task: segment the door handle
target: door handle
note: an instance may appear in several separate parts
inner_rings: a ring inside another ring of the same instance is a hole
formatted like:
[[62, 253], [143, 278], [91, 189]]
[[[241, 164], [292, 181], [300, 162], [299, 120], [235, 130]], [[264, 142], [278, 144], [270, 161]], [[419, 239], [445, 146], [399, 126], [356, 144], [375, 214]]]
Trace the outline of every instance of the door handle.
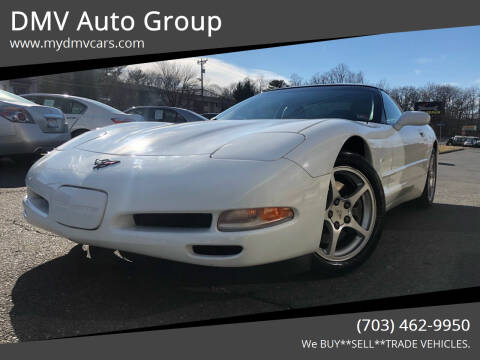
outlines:
[[420, 136], [424, 137], [425, 136], [423, 132], [421, 131], [419, 132]]

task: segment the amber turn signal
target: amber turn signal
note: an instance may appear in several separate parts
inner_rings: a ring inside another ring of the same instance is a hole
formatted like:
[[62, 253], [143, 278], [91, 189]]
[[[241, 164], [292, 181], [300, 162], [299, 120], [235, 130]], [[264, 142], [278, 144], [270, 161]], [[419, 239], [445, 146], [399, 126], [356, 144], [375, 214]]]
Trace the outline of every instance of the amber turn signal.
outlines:
[[217, 226], [220, 231], [239, 231], [257, 229], [275, 225], [290, 220], [294, 217], [293, 209], [286, 207], [267, 207], [265, 208], [258, 208], [246, 209], [230, 210], [222, 212], [219, 217]]

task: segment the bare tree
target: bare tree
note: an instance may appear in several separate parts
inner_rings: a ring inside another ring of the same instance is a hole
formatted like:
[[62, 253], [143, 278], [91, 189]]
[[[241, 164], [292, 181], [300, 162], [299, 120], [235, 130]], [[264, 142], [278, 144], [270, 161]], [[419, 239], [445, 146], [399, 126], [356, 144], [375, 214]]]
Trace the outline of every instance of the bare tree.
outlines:
[[188, 104], [192, 96], [193, 96], [197, 81], [193, 67], [174, 62], [166, 61], [157, 63], [154, 72], [153, 81], [153, 85], [158, 88], [163, 99], [166, 105], [171, 106], [184, 106]]
[[291, 75], [289, 81], [290, 86], [299, 86], [303, 85], [304, 82], [302, 77], [295, 73], [294, 73], [292, 74]]
[[127, 72], [125, 81], [128, 83], [135, 85], [147, 85], [148, 81], [148, 76], [145, 72], [140, 69], [134, 69], [132, 70], [128, 70]]
[[349, 70], [348, 66], [344, 64], [340, 64], [328, 71], [323, 73], [317, 73], [313, 75], [309, 82], [310, 84], [315, 85], [319, 84], [352, 83], [364, 83], [364, 77], [362, 72], [355, 73]]

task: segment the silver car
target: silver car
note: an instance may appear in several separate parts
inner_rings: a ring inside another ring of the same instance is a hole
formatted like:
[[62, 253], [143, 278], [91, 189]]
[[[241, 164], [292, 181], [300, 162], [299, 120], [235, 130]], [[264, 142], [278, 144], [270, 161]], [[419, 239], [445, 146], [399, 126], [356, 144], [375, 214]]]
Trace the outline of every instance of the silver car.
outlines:
[[119, 123], [138, 121], [143, 121], [143, 117], [138, 115], [128, 114], [98, 101], [86, 98], [74, 96], [55, 94], [36, 93], [32, 94], [26, 94], [22, 96], [38, 104], [55, 107], [61, 110], [65, 115], [66, 120], [70, 132], [73, 138], [87, 131], [102, 127]]
[[0, 89], [0, 156], [23, 155], [40, 154], [49, 150], [69, 140], [70, 137], [63, 113], [54, 107], [40, 106], [28, 100]]
[[135, 107], [132, 107], [124, 111], [129, 114], [134, 114], [141, 115], [144, 119], [144, 121], [155, 121], [159, 122], [180, 123], [200, 121], [207, 121], [208, 119], [192, 111], [186, 109], [174, 107], [162, 106], [139, 106]]

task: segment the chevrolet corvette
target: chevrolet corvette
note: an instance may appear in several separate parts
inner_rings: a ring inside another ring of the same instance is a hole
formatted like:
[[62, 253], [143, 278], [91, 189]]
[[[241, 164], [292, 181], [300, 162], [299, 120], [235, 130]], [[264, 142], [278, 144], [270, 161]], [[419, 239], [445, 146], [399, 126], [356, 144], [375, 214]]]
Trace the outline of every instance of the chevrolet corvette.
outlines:
[[322, 85], [286, 88], [265, 92], [239, 103], [208, 121], [177, 124], [142, 122], [120, 124], [88, 132], [58, 147], [34, 164], [26, 176], [27, 194], [23, 202], [25, 218], [31, 223], [82, 244], [206, 266], [239, 267], [270, 263], [307, 255], [312, 257], [316, 265], [328, 270], [350, 269], [367, 259], [379, 241], [385, 212], [402, 203], [413, 200], [423, 207], [431, 205], [435, 196], [438, 143], [427, 113], [415, 111], [403, 112], [391, 97], [379, 88], [363, 85]]

